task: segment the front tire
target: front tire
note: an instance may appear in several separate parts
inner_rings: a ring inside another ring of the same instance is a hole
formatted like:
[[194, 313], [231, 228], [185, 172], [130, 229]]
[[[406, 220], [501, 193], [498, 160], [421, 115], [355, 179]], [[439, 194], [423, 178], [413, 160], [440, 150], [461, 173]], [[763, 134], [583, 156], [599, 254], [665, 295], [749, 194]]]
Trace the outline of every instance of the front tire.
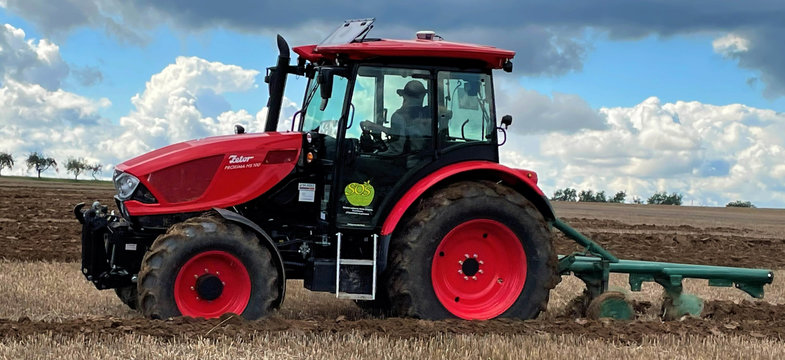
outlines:
[[394, 236], [391, 245], [390, 267], [386, 278], [393, 315], [430, 319], [457, 318], [485, 320], [498, 317], [528, 319], [535, 317], [546, 308], [550, 290], [560, 281], [556, 271], [557, 260], [552, 248], [551, 232], [540, 212], [522, 195], [500, 184], [489, 182], [460, 182], [438, 191], [424, 201], [402, 232]]
[[262, 246], [254, 233], [236, 224], [227, 222], [216, 216], [207, 215], [189, 219], [173, 226], [165, 234], [158, 237], [144, 256], [138, 282], [139, 306], [144, 315], [151, 318], [163, 319], [179, 316], [214, 318], [226, 313], [235, 313], [247, 319], [257, 319], [266, 315], [271, 311], [278, 296], [277, 283], [281, 277], [273, 263], [270, 250]]

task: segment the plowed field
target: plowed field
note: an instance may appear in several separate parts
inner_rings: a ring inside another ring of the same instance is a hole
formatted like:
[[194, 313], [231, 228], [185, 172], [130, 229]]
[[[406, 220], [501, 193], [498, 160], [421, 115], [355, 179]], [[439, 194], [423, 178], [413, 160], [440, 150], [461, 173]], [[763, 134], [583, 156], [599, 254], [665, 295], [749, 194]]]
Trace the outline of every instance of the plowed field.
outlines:
[[[110, 184], [91, 182], [77, 183], [0, 178], [0, 259], [0, 288], [8, 300], [0, 314], [0, 338], [1, 342], [29, 341], [41, 334], [69, 339], [85, 336], [122, 337], [129, 334], [157, 338], [229, 338], [251, 341], [260, 335], [275, 336], [291, 334], [309, 337], [345, 335], [412, 341], [447, 336], [517, 336], [521, 335], [570, 336], [626, 344], [646, 344], [649, 338], [664, 336], [711, 338], [725, 337], [772, 341], [781, 348], [785, 337], [785, 283], [780, 279], [785, 273], [777, 270], [774, 284], [766, 288], [767, 299], [754, 301], [734, 289], [710, 288], [703, 282], [686, 282], [686, 289], [707, 299], [702, 319], [692, 318], [662, 323], [657, 316], [660, 302], [658, 286], [647, 283], [642, 294], [633, 293], [639, 318], [628, 322], [579, 319], [570, 313], [568, 302], [582, 291], [581, 281], [567, 277], [552, 294], [549, 310], [537, 320], [523, 321], [501, 320], [474, 322], [453, 320], [432, 322], [409, 319], [380, 319], [366, 315], [350, 302], [336, 300], [327, 294], [312, 294], [300, 289], [302, 283], [290, 281], [285, 306], [270, 319], [250, 322], [231, 317], [210, 320], [178, 319], [163, 321], [146, 320], [124, 307], [111, 291], [101, 292], [90, 287], [78, 272], [80, 228], [71, 211], [75, 203], [99, 200], [112, 208], [114, 191]], [[785, 269], [785, 210], [712, 208], [574, 203], [554, 203], [559, 216], [621, 258], [777, 269]], [[557, 252], [564, 254], [578, 249], [560, 234], [556, 239]], [[613, 277], [614, 285], [623, 286], [626, 278]]]

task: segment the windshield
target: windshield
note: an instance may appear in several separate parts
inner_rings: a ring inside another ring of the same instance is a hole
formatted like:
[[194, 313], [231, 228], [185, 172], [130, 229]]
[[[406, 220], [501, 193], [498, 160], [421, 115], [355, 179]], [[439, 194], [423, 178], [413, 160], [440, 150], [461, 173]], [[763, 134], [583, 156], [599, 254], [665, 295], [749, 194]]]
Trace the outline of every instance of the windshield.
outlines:
[[338, 121], [341, 115], [348, 81], [346, 78], [339, 76], [334, 76], [332, 94], [324, 110], [320, 109], [322, 101], [320, 94], [317, 74], [314, 78], [309, 81], [308, 88], [306, 92], [304, 121], [302, 123], [300, 130], [306, 132], [313, 131], [330, 136], [336, 137]]

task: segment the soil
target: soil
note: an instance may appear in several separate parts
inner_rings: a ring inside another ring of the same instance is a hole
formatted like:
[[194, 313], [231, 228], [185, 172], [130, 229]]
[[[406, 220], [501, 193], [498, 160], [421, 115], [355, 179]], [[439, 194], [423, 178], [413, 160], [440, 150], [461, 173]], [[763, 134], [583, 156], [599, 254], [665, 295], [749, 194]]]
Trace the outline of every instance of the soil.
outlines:
[[70, 183], [47, 181], [21, 180], [0, 177], [0, 245], [0, 259], [31, 261], [33, 260], [80, 262], [81, 228], [73, 213], [73, 208], [77, 203], [84, 202], [89, 206], [97, 200], [114, 208], [113, 198], [115, 191], [111, 184], [98, 182]]
[[544, 320], [515, 320], [503, 319], [484, 321], [471, 321], [453, 320], [431, 321], [398, 318], [378, 319], [346, 320], [341, 316], [336, 319], [319, 319], [299, 320], [274, 317], [255, 321], [247, 321], [235, 315], [230, 314], [218, 319], [177, 318], [166, 320], [103, 318], [78, 318], [55, 322], [32, 321], [26, 318], [16, 320], [0, 319], [0, 338], [20, 338], [41, 333], [64, 336], [93, 335], [99, 336], [128, 334], [147, 335], [166, 338], [219, 337], [224, 336], [235, 338], [249, 337], [260, 332], [272, 333], [281, 332], [306, 333], [310, 334], [357, 333], [367, 336], [384, 336], [407, 339], [416, 338], [429, 338], [440, 335], [459, 335], [464, 334], [481, 335], [490, 334], [505, 335], [528, 334], [574, 335], [592, 339], [605, 340], [623, 343], [638, 343], [653, 335], [700, 336], [742, 336], [783, 340], [785, 336], [785, 305], [778, 305], [744, 302], [740, 304], [729, 302], [707, 302], [703, 318], [684, 318], [679, 321], [635, 321], [593, 320], [566, 317]]
[[[440, 334], [517, 334], [536, 333], [581, 335], [590, 338], [635, 343], [648, 336], [657, 334], [690, 335], [735, 335], [775, 339], [785, 339], [785, 305], [776, 305], [763, 302], [743, 302], [707, 301], [702, 318], [685, 318], [678, 322], [589, 320], [566, 315], [554, 318], [527, 321], [499, 320], [471, 322], [457, 320], [429, 321], [396, 318], [348, 320], [341, 316], [336, 319], [283, 319], [276, 316], [261, 321], [245, 321], [232, 315], [210, 320], [181, 318], [163, 321], [138, 318], [127, 319], [107, 318], [76, 318], [55, 322], [32, 321], [28, 319], [0, 319], [0, 338], [15, 338], [44, 333], [68, 335], [84, 334], [107, 335], [131, 333], [161, 337], [214, 336], [248, 336], [255, 332], [271, 332], [292, 331], [310, 333], [334, 333], [357, 332], [363, 334], [406, 338], [429, 337]], [[613, 210], [605, 213], [597, 208], [591, 211], [566, 210], [564, 220], [605, 247], [620, 258], [703, 264], [781, 269], [785, 268], [785, 239], [777, 227], [785, 217], [785, 211], [762, 210], [749, 216], [762, 219], [760, 223], [748, 223], [744, 226], [729, 220], [726, 225], [714, 216], [711, 221], [682, 224], [678, 214], [670, 224], [662, 216], [649, 224], [615, 216]], [[71, 210], [76, 203], [98, 200], [112, 208], [114, 189], [108, 184], [87, 182], [80, 184], [0, 178], [0, 258], [23, 261], [80, 261], [80, 227]], [[563, 254], [579, 250], [571, 241], [559, 235], [556, 240], [556, 251]], [[679, 207], [678, 211], [689, 213], [690, 207]], [[648, 206], [645, 211], [653, 211], [657, 206]], [[628, 205], [632, 212], [639, 207]], [[737, 218], [734, 213], [728, 212], [730, 218]]]

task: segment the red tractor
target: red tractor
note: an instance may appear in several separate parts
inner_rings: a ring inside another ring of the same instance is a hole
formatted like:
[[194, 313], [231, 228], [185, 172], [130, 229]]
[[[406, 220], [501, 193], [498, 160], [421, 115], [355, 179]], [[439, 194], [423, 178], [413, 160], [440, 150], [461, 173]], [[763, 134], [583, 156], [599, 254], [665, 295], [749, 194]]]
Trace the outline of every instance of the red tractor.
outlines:
[[[265, 80], [269, 85], [268, 118], [264, 133], [248, 134], [239, 126], [235, 134], [189, 141], [164, 147], [117, 165], [114, 176], [118, 214], [97, 203], [84, 211], [81, 203], [73, 211], [82, 224], [82, 273], [99, 289], [113, 288], [123, 301], [152, 319], [177, 316], [214, 317], [233, 312], [249, 319], [261, 318], [282, 304], [288, 279], [303, 279], [306, 288], [356, 300], [361, 306], [393, 315], [433, 319], [456, 317], [466, 319], [533, 318], [545, 309], [550, 291], [564, 274], [574, 273], [586, 281], [593, 299], [607, 290], [607, 275], [619, 261], [557, 219], [533, 172], [499, 165], [498, 147], [506, 141], [505, 129], [513, 120], [507, 115], [497, 122], [494, 103], [492, 69], [511, 71], [514, 52], [491, 47], [447, 42], [430, 32], [419, 32], [416, 40], [384, 40], [367, 38], [373, 19], [348, 21], [320, 44], [293, 48], [299, 57], [296, 65], [289, 65], [289, 46], [278, 36], [278, 65], [269, 69]], [[302, 109], [292, 118], [291, 131], [276, 132], [287, 75], [292, 74], [308, 78]], [[552, 247], [552, 226], [589, 248], [588, 252], [557, 258]], [[656, 274], [640, 281], [658, 281]]]

